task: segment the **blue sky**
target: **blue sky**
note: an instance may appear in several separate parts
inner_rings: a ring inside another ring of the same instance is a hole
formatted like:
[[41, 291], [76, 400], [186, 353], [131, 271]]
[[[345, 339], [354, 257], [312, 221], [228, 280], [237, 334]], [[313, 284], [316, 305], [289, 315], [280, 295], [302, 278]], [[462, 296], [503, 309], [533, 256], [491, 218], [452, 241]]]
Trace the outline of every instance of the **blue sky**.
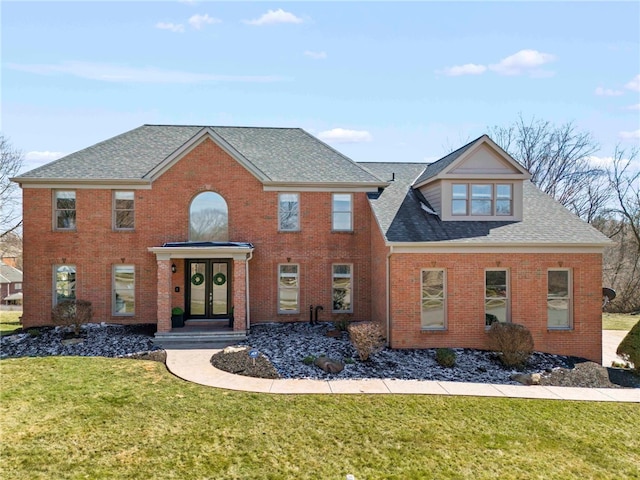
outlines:
[[600, 157], [609, 157], [618, 143], [625, 148], [640, 144], [640, 2], [586, 2], [209, 2], [177, 1], [153, 2], [58, 2], [2, 1], [1, 8], [2, 45], [1, 130], [26, 156], [28, 169], [144, 124], [185, 124], [302, 127], [357, 161], [432, 161], [487, 131], [487, 126], [511, 124], [521, 114], [561, 124], [572, 120], [580, 130], [589, 130], [601, 146]]

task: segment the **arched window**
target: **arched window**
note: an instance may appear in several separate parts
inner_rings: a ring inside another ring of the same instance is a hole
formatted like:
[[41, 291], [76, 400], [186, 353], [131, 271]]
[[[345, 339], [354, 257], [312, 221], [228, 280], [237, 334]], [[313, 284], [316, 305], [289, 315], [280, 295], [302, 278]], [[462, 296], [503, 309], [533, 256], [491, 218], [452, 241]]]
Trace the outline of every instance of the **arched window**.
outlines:
[[227, 205], [223, 197], [214, 192], [204, 192], [199, 194], [192, 200], [190, 208], [189, 241], [228, 241], [228, 210]]

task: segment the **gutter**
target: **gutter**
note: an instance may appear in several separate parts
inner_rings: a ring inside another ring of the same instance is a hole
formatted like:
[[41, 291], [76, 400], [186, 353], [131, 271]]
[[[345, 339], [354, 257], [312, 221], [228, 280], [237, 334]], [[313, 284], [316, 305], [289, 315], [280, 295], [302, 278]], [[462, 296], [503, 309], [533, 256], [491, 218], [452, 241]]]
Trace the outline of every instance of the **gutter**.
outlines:
[[390, 258], [393, 253], [394, 245], [389, 245], [390, 250], [386, 257], [386, 313], [387, 347], [391, 346], [390, 345], [390, 328], [391, 324], [390, 311], [390, 294], [391, 290], [390, 271]]
[[249, 262], [253, 256], [253, 250], [247, 254], [245, 265], [245, 271], [246, 269], [245, 277], [246, 287], [245, 285], [246, 307], [245, 306], [246, 313], [246, 331], [248, 335], [250, 327], [250, 303], [249, 286]]

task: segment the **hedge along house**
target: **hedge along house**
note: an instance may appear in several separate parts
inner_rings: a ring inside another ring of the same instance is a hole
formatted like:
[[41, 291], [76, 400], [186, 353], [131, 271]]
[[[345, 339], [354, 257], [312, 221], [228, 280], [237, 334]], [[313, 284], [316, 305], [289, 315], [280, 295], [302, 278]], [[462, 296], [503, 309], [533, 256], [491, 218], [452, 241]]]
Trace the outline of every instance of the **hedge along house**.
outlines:
[[49, 324], [51, 307], [64, 298], [80, 298], [92, 301], [95, 319], [116, 323], [157, 323], [158, 337], [164, 341], [189, 329], [171, 328], [171, 308], [182, 307], [189, 323], [218, 325], [210, 334], [243, 337], [252, 323], [309, 321], [309, 308], [322, 307], [319, 320], [374, 320], [384, 325], [391, 348], [461, 347], [487, 348], [487, 325], [494, 321], [523, 323], [531, 330], [538, 350], [601, 360], [601, 254], [609, 240], [529, 183], [529, 174], [485, 135], [432, 164], [398, 163], [356, 163], [300, 129], [145, 125], [14, 178], [23, 187], [25, 327]]

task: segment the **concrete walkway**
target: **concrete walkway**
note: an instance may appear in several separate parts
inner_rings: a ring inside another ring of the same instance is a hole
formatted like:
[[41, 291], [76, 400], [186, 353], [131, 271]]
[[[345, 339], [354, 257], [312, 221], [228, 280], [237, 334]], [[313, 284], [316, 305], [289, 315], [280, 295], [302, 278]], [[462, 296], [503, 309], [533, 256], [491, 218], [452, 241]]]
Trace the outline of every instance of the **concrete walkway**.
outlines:
[[616, 354], [617, 348], [628, 332], [627, 331], [607, 330], [603, 330], [602, 347], [602, 365], [606, 367], [611, 367], [613, 362], [624, 363], [624, 360]]
[[167, 355], [166, 364], [170, 372], [183, 379], [202, 385], [232, 390], [278, 394], [405, 394], [452, 395], [567, 400], [630, 402], [640, 403], [640, 389], [579, 388], [491, 384], [438, 381], [398, 380], [388, 379], [352, 380], [262, 379], [231, 374], [214, 368], [210, 362], [211, 356], [219, 349], [166, 349]]

